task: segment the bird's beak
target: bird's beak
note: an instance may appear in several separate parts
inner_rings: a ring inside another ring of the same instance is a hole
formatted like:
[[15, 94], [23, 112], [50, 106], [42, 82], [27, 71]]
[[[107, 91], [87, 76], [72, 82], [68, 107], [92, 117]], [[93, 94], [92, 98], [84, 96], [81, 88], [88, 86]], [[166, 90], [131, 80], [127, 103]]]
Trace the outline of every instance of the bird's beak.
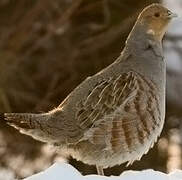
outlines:
[[172, 11], [168, 11], [168, 18], [174, 18], [179, 16], [175, 13], [170, 12]]

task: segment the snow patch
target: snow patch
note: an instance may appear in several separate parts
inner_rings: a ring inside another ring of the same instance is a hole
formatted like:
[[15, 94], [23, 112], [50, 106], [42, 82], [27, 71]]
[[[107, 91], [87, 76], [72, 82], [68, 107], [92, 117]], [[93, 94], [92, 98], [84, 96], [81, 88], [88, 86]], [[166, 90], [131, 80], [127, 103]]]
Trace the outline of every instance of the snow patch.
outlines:
[[26, 180], [147, 180], [173, 180], [182, 180], [182, 170], [177, 170], [169, 174], [161, 173], [163, 172], [155, 171], [150, 169], [141, 171], [127, 171], [123, 172], [120, 176], [112, 176], [108, 177], [96, 175], [92, 175], [82, 176], [81, 173], [72, 166], [68, 164], [64, 163], [56, 163], [44, 171], [41, 172], [30, 177], [23, 179]]

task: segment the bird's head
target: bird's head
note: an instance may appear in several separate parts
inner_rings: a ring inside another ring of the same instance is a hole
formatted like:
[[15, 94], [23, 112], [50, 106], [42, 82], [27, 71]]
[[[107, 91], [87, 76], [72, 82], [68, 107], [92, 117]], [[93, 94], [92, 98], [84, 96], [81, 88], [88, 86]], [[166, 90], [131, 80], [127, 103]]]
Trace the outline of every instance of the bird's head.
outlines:
[[159, 40], [162, 40], [162, 38], [166, 31], [167, 30], [167, 26], [172, 18], [177, 16], [177, 15], [171, 12], [171, 11], [164, 7], [160, 4], [152, 4], [143, 9], [143, 10], [138, 17], [136, 24], [139, 24], [146, 28], [147, 33], [152, 35]]

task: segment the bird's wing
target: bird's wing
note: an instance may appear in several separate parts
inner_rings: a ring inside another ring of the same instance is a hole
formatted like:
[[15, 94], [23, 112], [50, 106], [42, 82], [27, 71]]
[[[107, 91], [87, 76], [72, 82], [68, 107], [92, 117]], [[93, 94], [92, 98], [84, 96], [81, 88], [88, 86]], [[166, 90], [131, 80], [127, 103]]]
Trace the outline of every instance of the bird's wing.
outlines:
[[[157, 90], [155, 86], [152, 81], [146, 80], [139, 74], [135, 72], [131, 71], [131, 72], [121, 74], [119, 77], [114, 78], [104, 81], [96, 86], [90, 93], [85, 102], [79, 102], [78, 109], [76, 116], [79, 125], [85, 132], [84, 136], [82, 140], [88, 140], [94, 144], [102, 145], [106, 149], [111, 149], [112, 151], [116, 151], [122, 147], [123, 150], [127, 150], [129, 146], [133, 146], [135, 142], [143, 143], [144, 139], [150, 135], [150, 131], [156, 123], [156, 119], [160, 118], [159, 102], [158, 98], [155, 93]], [[138, 141], [135, 141], [137, 137]], [[147, 118], [148, 124], [146, 121]]]
[[77, 107], [76, 119], [77, 119], [79, 126], [83, 129], [87, 129], [93, 126], [94, 123], [103, 118], [106, 114], [110, 114], [121, 104], [129, 98], [131, 93], [135, 94], [137, 86], [136, 83], [136, 77], [133, 72], [128, 72], [130, 73], [124, 73], [118, 77], [114, 77], [103, 81], [98, 83], [89, 94], [87, 98], [84, 102], [82, 101], [78, 102]]

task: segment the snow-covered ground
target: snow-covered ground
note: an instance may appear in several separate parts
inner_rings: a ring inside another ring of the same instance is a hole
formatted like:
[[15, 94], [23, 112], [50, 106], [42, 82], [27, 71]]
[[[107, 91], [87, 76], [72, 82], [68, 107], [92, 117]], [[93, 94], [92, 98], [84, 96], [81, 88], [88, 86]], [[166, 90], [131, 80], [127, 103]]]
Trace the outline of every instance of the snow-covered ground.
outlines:
[[65, 163], [56, 163], [46, 170], [42, 172], [25, 179], [23, 180], [182, 180], [182, 170], [177, 170], [169, 174], [167, 174], [157, 171], [152, 170], [134, 171], [126, 171], [119, 176], [112, 176], [108, 177], [96, 175], [92, 175], [82, 176], [80, 172], [70, 165]]

